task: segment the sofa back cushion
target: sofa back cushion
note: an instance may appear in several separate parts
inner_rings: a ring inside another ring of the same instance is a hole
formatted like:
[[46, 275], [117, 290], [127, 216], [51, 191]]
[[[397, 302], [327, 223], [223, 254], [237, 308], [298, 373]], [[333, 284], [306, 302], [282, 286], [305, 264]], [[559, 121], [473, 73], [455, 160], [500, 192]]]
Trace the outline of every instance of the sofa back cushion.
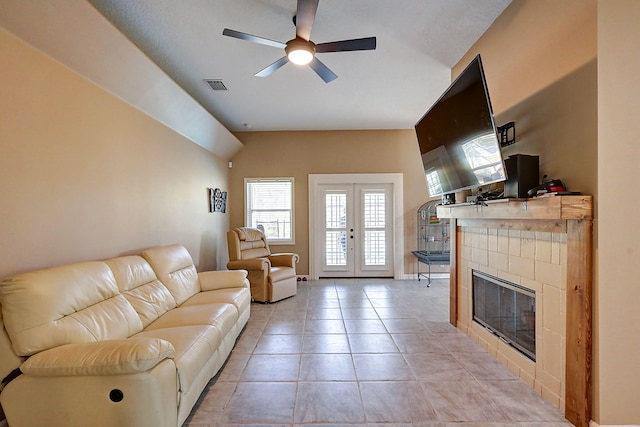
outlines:
[[105, 261], [113, 273], [120, 292], [131, 304], [140, 317], [144, 328], [159, 317], [176, 306], [176, 301], [166, 287], [159, 281], [149, 263], [140, 256], [124, 256]]
[[126, 338], [142, 330], [142, 324], [139, 317], [129, 302], [120, 294], [112, 272], [104, 262], [94, 261], [62, 266], [21, 274], [5, 280], [0, 285], [0, 300], [5, 328], [11, 340], [15, 353], [20, 356], [28, 356], [47, 349], [67, 344]]
[[[235, 239], [237, 239], [233, 246], [237, 245], [238, 255], [238, 259], [249, 259], [267, 257], [270, 255], [270, 250], [264, 234], [258, 229], [247, 227], [238, 227], [231, 230], [231, 233], [235, 233]], [[234, 239], [233, 234], [227, 238], [230, 239]], [[232, 252], [230, 248], [230, 253]]]
[[0, 377], [4, 378], [15, 369], [21, 365], [24, 360], [25, 359], [15, 354], [11, 341], [7, 333], [2, 320], [1, 309], [0, 310]]
[[142, 252], [142, 257], [148, 261], [158, 278], [169, 290], [178, 305], [182, 304], [186, 300], [200, 291], [200, 286], [197, 271], [190, 255], [184, 246], [174, 245], [150, 248]]

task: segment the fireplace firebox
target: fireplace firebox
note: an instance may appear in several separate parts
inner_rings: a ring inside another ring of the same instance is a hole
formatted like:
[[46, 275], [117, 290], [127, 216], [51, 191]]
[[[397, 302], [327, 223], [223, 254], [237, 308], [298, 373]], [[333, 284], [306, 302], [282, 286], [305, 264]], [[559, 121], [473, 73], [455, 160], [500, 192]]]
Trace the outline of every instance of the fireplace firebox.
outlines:
[[494, 334], [529, 358], [534, 361], [536, 357], [536, 341], [535, 318], [536, 308], [535, 291], [492, 276], [479, 271], [473, 270], [472, 274], [473, 286], [473, 319]]

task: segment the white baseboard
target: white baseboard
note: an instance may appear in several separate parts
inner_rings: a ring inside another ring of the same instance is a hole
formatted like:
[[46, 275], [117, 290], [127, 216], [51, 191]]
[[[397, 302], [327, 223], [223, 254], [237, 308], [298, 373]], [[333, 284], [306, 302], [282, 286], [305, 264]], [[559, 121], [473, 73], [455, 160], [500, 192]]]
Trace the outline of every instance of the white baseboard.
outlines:
[[590, 426], [591, 427], [640, 427], [640, 424], [636, 424], [618, 425], [613, 425], [601, 424], [594, 422], [596, 421], [591, 420], [589, 424]]
[[[433, 273], [429, 276], [433, 279], [447, 279], [451, 278], [449, 273], [445, 273], [439, 272], [441, 273]], [[417, 272], [412, 274], [404, 274], [403, 276], [403, 280], [418, 280]], [[421, 276], [421, 280], [428, 280], [423, 276]]]

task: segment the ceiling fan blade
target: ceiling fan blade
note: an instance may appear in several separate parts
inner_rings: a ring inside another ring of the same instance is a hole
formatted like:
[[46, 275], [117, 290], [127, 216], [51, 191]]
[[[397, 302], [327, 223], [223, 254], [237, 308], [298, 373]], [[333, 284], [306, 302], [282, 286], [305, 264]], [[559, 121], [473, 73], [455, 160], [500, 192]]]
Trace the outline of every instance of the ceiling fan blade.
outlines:
[[314, 57], [312, 61], [308, 65], [326, 82], [324, 83], [329, 83], [339, 77], [334, 73], [324, 64], [321, 61]]
[[257, 36], [225, 28], [222, 33], [223, 35], [247, 41], [265, 45], [284, 49], [287, 44], [276, 41]]
[[372, 50], [376, 50], [376, 37], [369, 37], [365, 38], [346, 40], [324, 43], [316, 44], [316, 52], [319, 53], [340, 52], [345, 51]]
[[296, 20], [296, 36], [310, 41], [311, 30], [314, 22], [319, 0], [297, 0], [297, 9], [295, 18]]
[[270, 75], [277, 70], [289, 62], [289, 61], [286, 55], [262, 70], [255, 74], [255, 76], [260, 77], [266, 77]]

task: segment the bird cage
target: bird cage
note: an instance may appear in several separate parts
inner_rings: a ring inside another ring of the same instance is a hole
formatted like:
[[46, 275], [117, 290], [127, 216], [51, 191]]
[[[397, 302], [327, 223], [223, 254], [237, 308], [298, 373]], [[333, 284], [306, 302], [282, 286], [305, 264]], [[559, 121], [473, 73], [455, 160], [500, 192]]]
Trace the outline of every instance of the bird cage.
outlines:
[[[450, 224], [448, 219], [444, 218], [438, 218], [437, 213], [437, 207], [441, 201], [430, 201], [422, 205], [417, 212], [417, 250], [412, 252], [418, 258], [418, 281], [422, 277], [427, 278], [430, 285], [431, 279], [431, 265], [446, 265], [450, 263]], [[427, 273], [420, 273], [420, 264], [425, 264], [429, 267]]]

